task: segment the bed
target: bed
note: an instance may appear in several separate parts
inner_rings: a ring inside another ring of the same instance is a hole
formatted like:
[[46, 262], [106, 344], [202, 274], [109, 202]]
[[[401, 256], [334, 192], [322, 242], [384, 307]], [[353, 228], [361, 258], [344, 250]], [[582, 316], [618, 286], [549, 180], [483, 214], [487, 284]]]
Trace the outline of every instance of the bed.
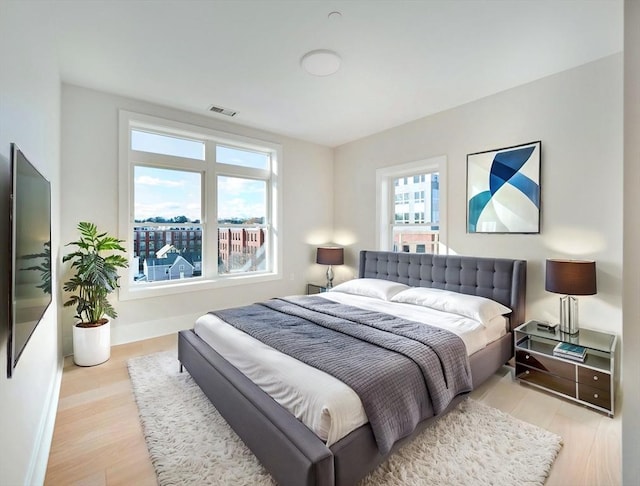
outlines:
[[[457, 396], [441, 413], [420, 423], [413, 434], [400, 440], [385, 454], [380, 452], [370, 424], [366, 423], [329, 446], [310, 429], [225, 359], [191, 329], [179, 333], [179, 359], [224, 418], [281, 485], [353, 485], [380, 463], [397, 448], [435, 420], [457, 405], [464, 395]], [[360, 253], [359, 277], [363, 279], [379, 279], [401, 283], [413, 287], [426, 287], [489, 298], [511, 309], [504, 334], [469, 356], [473, 388], [482, 383], [513, 356], [513, 339], [511, 330], [524, 322], [525, 302], [526, 261], [520, 260], [366, 251]]]

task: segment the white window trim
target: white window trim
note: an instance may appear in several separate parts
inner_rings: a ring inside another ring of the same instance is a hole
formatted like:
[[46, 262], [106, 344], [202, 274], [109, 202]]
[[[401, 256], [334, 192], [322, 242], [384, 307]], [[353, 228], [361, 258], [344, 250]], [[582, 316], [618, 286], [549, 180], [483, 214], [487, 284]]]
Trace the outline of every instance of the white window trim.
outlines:
[[400, 177], [407, 177], [422, 172], [426, 173], [433, 172], [439, 173], [439, 254], [448, 254], [447, 221], [447, 155], [443, 155], [402, 164], [376, 169], [376, 239], [379, 250], [391, 251], [392, 247], [392, 227], [394, 223], [395, 211], [393, 191], [391, 190], [394, 186], [393, 180]]
[[[178, 294], [195, 291], [258, 283], [282, 279], [282, 259], [283, 255], [282, 226], [283, 205], [282, 200], [282, 146], [275, 143], [192, 125], [180, 122], [123, 110], [119, 110], [119, 195], [118, 224], [119, 238], [125, 241], [124, 245], [129, 255], [132, 245], [129, 224], [133, 214], [133, 166], [130, 162], [130, 132], [132, 127], [159, 132], [170, 130], [170, 134], [189, 138], [214, 140], [220, 144], [257, 151], [269, 150], [272, 154], [269, 175], [270, 187], [268, 187], [270, 231], [268, 244], [271, 248], [270, 255], [272, 259], [271, 271], [252, 274], [239, 274], [219, 276], [215, 278], [197, 277], [170, 284], [154, 285], [139, 287], [132, 285], [128, 271], [120, 280], [119, 300], [129, 300]], [[218, 175], [234, 175], [245, 178], [249, 172], [243, 167], [217, 163], [216, 169], [206, 171], [207, 179], [204, 183], [205, 187], [216, 187]], [[202, 191], [204, 220], [208, 228], [217, 228], [216, 198]], [[217, 261], [218, 247], [217, 238], [207, 238], [206, 248], [202, 251], [207, 255], [214, 255]], [[158, 160], [162, 160], [162, 154], [149, 154], [156, 166]], [[206, 153], [206, 160], [215, 160], [215, 155]], [[170, 156], [174, 161], [180, 157]], [[190, 158], [190, 168], [193, 162]]]

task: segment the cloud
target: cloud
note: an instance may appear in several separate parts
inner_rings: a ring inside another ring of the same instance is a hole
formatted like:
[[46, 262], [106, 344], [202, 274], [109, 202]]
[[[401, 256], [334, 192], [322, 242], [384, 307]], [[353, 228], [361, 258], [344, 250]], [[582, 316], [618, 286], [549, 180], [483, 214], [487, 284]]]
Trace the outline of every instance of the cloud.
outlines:
[[246, 199], [238, 198], [233, 198], [235, 199], [226, 200], [220, 203], [218, 210], [218, 219], [241, 218], [265, 217], [266, 213], [265, 204], [261, 201], [250, 201]]
[[265, 202], [266, 192], [266, 185], [265, 181], [234, 177], [222, 176], [218, 178], [218, 219], [266, 217], [266, 206]]
[[265, 185], [264, 181], [232, 177], [222, 176], [218, 178], [218, 189], [220, 193], [236, 193], [240, 192], [245, 193], [251, 193], [265, 190], [264, 189]]

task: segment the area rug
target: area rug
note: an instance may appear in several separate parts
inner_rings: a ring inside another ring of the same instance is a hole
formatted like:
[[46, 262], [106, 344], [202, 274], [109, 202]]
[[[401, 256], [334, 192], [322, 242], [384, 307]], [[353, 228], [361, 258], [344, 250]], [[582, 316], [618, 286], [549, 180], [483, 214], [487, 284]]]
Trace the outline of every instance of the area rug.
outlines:
[[[543, 485], [561, 445], [561, 437], [471, 399], [466, 399], [455, 409], [402, 448], [360, 482], [360, 486], [448, 485]], [[128, 366], [147, 444], [160, 486], [177, 485], [209, 485], [226, 486], [249, 485], [276, 485], [274, 480], [226, 423], [187, 372], [180, 373], [175, 352], [165, 352], [129, 359]]]

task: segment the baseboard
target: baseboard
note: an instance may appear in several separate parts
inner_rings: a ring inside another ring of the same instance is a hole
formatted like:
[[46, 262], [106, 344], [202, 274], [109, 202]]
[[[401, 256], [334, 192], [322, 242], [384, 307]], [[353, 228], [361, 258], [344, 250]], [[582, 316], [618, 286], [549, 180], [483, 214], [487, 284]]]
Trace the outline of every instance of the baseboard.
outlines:
[[33, 454], [30, 462], [25, 483], [31, 485], [44, 484], [53, 436], [59, 400], [64, 360], [62, 356], [59, 359], [55, 376], [51, 383], [48, 396], [48, 406], [45, 408], [46, 412], [41, 416], [40, 425], [38, 429], [37, 440], [38, 445]]
[[114, 320], [111, 330], [111, 345], [115, 345], [128, 343], [175, 333], [181, 330], [193, 328], [195, 321], [204, 313], [200, 312], [199, 313], [174, 316], [167, 318], [138, 322], [124, 325]]

